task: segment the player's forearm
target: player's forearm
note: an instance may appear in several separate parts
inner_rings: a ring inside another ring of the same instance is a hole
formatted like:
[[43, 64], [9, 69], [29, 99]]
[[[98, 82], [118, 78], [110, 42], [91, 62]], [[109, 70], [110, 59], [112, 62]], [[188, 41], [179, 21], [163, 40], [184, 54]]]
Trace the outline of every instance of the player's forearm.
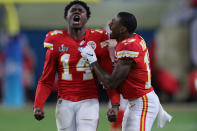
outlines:
[[34, 107], [40, 107], [38, 108], [43, 109], [43, 106], [46, 101], [52, 90], [51, 86], [50, 88], [51, 84], [44, 84], [39, 82], [37, 87], [36, 92], [34, 104], [33, 108]]
[[108, 73], [103, 69], [101, 67], [98, 63], [99, 62], [95, 62], [91, 64], [92, 67], [94, 71], [98, 78], [104, 85], [105, 86], [108, 88], [113, 89], [111, 88], [116, 88], [115, 84], [114, 86], [114, 81], [111, 75]]

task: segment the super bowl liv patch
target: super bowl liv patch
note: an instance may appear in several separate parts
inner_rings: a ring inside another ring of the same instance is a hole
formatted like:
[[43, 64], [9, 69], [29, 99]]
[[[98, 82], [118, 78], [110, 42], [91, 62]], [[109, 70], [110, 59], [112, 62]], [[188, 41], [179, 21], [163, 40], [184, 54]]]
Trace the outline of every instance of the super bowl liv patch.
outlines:
[[68, 52], [68, 47], [65, 47], [63, 43], [59, 48], [59, 52]]

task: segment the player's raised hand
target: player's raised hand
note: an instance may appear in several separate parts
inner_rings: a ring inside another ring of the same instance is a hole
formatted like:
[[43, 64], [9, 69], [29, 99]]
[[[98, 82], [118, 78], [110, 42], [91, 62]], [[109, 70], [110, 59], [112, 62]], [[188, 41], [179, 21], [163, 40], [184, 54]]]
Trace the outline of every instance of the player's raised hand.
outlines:
[[80, 53], [81, 51], [81, 56], [85, 59], [87, 59], [90, 64], [91, 64], [96, 61], [97, 61], [97, 58], [93, 48], [90, 46], [89, 45], [85, 46], [83, 49], [83, 47], [79, 48]]
[[109, 109], [107, 113], [108, 120], [111, 122], [116, 122], [119, 109], [119, 105], [112, 105], [112, 108]]
[[45, 116], [44, 112], [42, 111], [43, 110], [37, 107], [36, 107], [32, 110], [34, 111], [34, 115], [35, 119], [40, 120], [42, 120]]

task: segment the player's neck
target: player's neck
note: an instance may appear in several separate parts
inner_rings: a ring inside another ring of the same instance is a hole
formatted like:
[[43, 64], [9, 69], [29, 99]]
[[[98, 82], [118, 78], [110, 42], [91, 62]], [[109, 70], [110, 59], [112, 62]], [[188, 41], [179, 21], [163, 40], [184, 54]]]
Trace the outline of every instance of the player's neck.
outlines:
[[117, 38], [117, 41], [118, 43], [124, 40], [133, 36], [133, 34], [124, 34], [120, 36]]
[[74, 40], [78, 40], [84, 36], [86, 32], [86, 28], [73, 28], [75, 29], [71, 28], [73, 29], [68, 29], [68, 33], [72, 39], [73, 38]]

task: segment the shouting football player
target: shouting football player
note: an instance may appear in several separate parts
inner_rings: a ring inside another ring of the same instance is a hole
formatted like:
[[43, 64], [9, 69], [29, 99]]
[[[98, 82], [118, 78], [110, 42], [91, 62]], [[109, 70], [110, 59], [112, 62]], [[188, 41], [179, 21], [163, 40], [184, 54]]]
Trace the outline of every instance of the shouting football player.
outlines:
[[[41, 77], [38, 83], [36, 93], [34, 105], [34, 115], [37, 120], [42, 120], [45, 116], [43, 110], [43, 106], [46, 101], [52, 90], [56, 73], [58, 73], [57, 89], [58, 93], [58, 99], [56, 107], [56, 122], [58, 131], [96, 131], [99, 117], [99, 109], [98, 94], [97, 83], [95, 79], [89, 64], [80, 54], [79, 47], [83, 47], [88, 45], [93, 48], [97, 56], [99, 64], [104, 68], [110, 73], [112, 72], [112, 62], [111, 62], [108, 50], [108, 35], [106, 31], [98, 29], [87, 29], [85, 26], [91, 14], [89, 8], [85, 2], [79, 1], [73, 1], [68, 4], [65, 8], [64, 17], [67, 22], [67, 30], [57, 30], [49, 32], [46, 37], [44, 43], [44, 47], [47, 48], [43, 72]], [[118, 109], [120, 100], [119, 92], [115, 90], [108, 90], [109, 97], [111, 98], [112, 108]]]

